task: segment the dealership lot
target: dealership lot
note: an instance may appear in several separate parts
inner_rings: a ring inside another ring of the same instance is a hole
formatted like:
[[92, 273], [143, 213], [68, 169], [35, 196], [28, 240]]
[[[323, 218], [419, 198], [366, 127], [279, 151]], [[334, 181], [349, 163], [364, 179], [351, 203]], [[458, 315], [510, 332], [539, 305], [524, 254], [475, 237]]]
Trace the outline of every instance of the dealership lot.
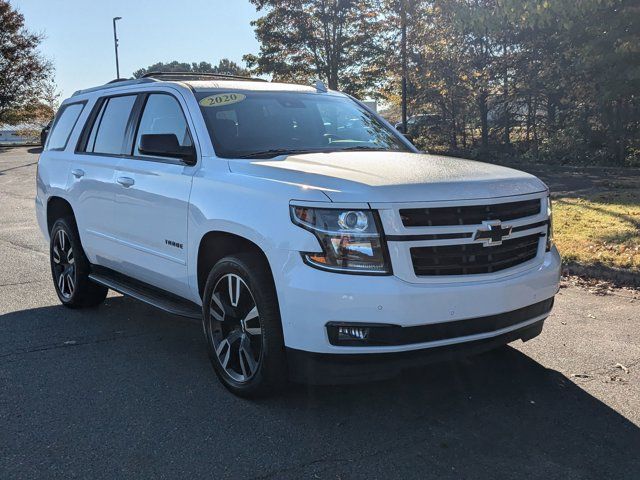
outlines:
[[605, 295], [568, 284], [559, 293], [555, 309], [542, 335], [530, 342], [456, 363], [439, 364], [381, 383], [335, 388], [292, 387], [278, 397], [257, 401], [241, 400], [226, 392], [212, 374], [199, 324], [160, 312], [114, 293], [101, 308], [75, 312], [60, 306], [50, 280], [47, 248], [35, 224], [33, 203], [37, 149], [0, 147], [0, 250], [4, 264], [0, 271], [0, 478], [111, 478], [125, 475], [147, 478], [393, 478], [638, 478], [640, 474], [640, 295], [628, 290], [614, 290]]

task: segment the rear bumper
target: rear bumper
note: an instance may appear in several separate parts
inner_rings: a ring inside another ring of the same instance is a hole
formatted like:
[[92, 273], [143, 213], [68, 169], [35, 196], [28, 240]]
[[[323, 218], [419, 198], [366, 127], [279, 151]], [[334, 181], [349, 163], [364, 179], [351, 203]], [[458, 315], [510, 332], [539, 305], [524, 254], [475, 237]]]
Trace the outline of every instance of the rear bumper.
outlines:
[[[541, 333], [544, 322], [551, 310], [553, 299], [544, 303], [548, 310], [520, 323], [521, 327], [488, 332], [486, 337], [467, 341], [461, 338], [459, 343], [443, 345], [409, 351], [386, 353], [338, 354], [317, 353], [287, 348], [289, 375], [292, 381], [319, 385], [342, 384], [381, 380], [394, 377], [404, 370], [427, 365], [434, 362], [451, 360], [484, 352], [517, 340], [528, 341]], [[457, 328], [456, 322], [447, 322], [451, 329]], [[482, 324], [485, 318], [472, 319], [478, 324]], [[441, 330], [446, 329], [448, 324], [441, 324]], [[488, 319], [487, 330], [492, 320]]]

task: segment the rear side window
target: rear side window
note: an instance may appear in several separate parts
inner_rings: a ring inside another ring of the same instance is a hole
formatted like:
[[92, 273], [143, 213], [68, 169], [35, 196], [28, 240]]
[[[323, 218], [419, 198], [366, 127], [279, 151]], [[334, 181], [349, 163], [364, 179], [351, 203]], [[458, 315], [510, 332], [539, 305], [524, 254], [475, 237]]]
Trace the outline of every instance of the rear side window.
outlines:
[[104, 101], [90, 133], [85, 150], [87, 152], [103, 154], [120, 154], [129, 153], [129, 148], [125, 144], [125, 135], [128, 121], [134, 104], [136, 100], [136, 95], [128, 95], [108, 98]]
[[75, 125], [84, 107], [84, 103], [76, 103], [63, 106], [56, 119], [48, 139], [47, 150], [64, 150]]
[[175, 134], [180, 146], [192, 146], [193, 144], [189, 131], [186, 120], [181, 107], [177, 100], [173, 96], [166, 94], [151, 94], [147, 99], [140, 122], [135, 143], [135, 156], [145, 156], [139, 150], [140, 142], [142, 135], [153, 134]]

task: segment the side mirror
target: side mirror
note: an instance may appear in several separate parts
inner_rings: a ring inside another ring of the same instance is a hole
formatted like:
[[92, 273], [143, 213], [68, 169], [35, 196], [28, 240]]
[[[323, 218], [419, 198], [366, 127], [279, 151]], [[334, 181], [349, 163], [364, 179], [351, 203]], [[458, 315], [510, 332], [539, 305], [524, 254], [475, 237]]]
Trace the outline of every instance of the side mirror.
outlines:
[[139, 151], [144, 154], [163, 157], [178, 158], [188, 165], [195, 165], [197, 160], [195, 148], [192, 146], [180, 146], [176, 134], [146, 134], [141, 136]]
[[404, 133], [404, 129], [402, 123], [399, 123], [395, 125], [396, 130], [400, 132], [400, 133]]

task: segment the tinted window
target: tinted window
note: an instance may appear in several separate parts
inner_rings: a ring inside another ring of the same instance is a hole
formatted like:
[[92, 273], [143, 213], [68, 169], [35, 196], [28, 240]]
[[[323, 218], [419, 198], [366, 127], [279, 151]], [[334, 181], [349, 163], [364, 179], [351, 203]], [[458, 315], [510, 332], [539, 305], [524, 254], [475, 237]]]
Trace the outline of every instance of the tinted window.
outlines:
[[77, 121], [80, 114], [84, 108], [84, 104], [77, 103], [63, 106], [59, 113], [54, 126], [49, 136], [47, 147], [48, 150], [62, 150], [65, 148], [71, 133]]
[[232, 92], [211, 91], [198, 93], [197, 98], [218, 155], [229, 158], [257, 156], [271, 157], [288, 152], [358, 150], [408, 150], [396, 132], [385, 126], [373, 115], [349, 98], [335, 95], [319, 95], [314, 93], [264, 92]]
[[131, 111], [136, 99], [136, 95], [123, 96], [108, 98], [103, 104], [100, 112], [96, 119], [89, 137], [86, 148], [87, 152], [110, 154], [118, 154], [129, 153], [124, 145], [124, 141], [127, 124]]
[[178, 142], [181, 146], [191, 146], [193, 144], [183, 112], [178, 102], [174, 97], [164, 94], [151, 94], [148, 98], [146, 102], [139, 126], [135, 144], [135, 155], [145, 155], [139, 152], [140, 139], [142, 135], [151, 134], [175, 134], [177, 138]]

